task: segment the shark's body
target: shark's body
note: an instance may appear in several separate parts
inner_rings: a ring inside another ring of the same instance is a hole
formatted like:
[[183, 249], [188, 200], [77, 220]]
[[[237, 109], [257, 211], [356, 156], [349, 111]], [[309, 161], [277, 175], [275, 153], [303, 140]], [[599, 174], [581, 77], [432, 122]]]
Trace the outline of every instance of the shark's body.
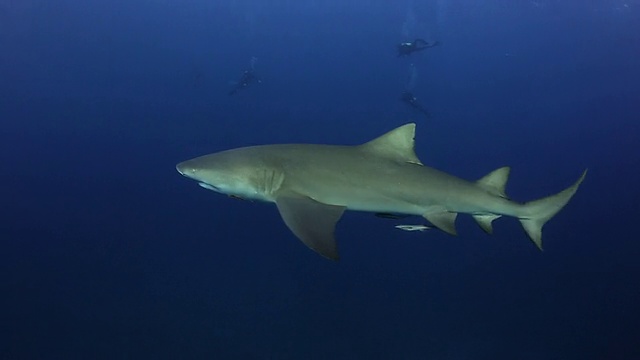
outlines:
[[553, 196], [523, 204], [510, 201], [504, 193], [509, 171], [508, 167], [499, 168], [476, 182], [470, 182], [423, 165], [414, 153], [414, 140], [415, 124], [407, 124], [363, 145], [346, 146], [300, 144], [266, 145], [233, 149], [200, 157], [178, 164], [177, 169], [180, 173], [199, 182], [203, 187], [233, 196], [276, 203], [283, 219], [292, 232], [309, 247], [328, 258], [338, 259], [334, 236], [335, 225], [345, 210], [420, 215], [440, 229], [452, 234], [456, 234], [454, 222], [458, 213], [470, 213], [487, 233], [492, 231], [491, 222], [502, 215], [517, 217], [534, 243], [541, 249], [541, 227], [566, 204], [577, 190], [586, 173], [572, 186]]

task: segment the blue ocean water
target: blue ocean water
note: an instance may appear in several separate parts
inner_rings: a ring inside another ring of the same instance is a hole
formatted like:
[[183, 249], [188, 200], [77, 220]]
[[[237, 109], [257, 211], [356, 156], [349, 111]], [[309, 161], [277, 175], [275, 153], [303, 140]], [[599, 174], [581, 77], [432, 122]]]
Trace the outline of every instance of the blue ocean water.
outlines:
[[[640, 142], [640, 1], [464, 0], [350, 1], [160, 0], [0, 0], [0, 219], [0, 359], [582, 359], [640, 359], [640, 246], [638, 239]], [[570, 204], [544, 227], [545, 252], [538, 251], [512, 217], [494, 221], [494, 235], [487, 237], [467, 214], [457, 217], [458, 237], [439, 232], [409, 233], [393, 228], [397, 221], [377, 218], [367, 213], [346, 212], [336, 230], [342, 261], [330, 262], [309, 250], [289, 232], [272, 204], [237, 201], [202, 189], [176, 172], [176, 163], [196, 156], [239, 146], [275, 143], [360, 144], [412, 120], [417, 123], [416, 150], [423, 163], [472, 181], [505, 164], [513, 168], [506, 192], [515, 200], [526, 201], [558, 192], [571, 184], [588, 167], [589, 174]], [[397, 57], [396, 44], [420, 38], [442, 44], [407, 57]], [[227, 95], [251, 64], [262, 81]], [[428, 118], [399, 100], [404, 90], [410, 90], [432, 116]]]

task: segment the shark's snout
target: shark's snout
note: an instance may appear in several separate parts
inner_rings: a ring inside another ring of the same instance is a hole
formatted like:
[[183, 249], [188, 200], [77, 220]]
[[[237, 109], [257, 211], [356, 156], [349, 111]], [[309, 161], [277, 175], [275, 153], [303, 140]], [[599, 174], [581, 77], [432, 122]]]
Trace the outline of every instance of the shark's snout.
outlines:
[[182, 163], [176, 165], [176, 169], [181, 175], [185, 176], [184, 168], [182, 164]]
[[189, 166], [184, 162], [176, 165], [176, 170], [182, 175], [188, 177], [193, 177], [197, 170], [192, 167]]

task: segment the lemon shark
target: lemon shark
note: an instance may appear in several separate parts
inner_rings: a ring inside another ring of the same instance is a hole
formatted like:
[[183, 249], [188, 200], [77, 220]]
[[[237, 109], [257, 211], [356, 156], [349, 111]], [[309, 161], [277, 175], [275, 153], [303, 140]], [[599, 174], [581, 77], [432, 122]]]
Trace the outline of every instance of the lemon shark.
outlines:
[[458, 213], [470, 214], [485, 232], [492, 233], [492, 221], [502, 216], [518, 218], [529, 237], [538, 248], [542, 249], [542, 226], [563, 208], [575, 193], [586, 175], [586, 170], [574, 184], [557, 194], [525, 203], [511, 201], [504, 191], [511, 168], [502, 167], [473, 182], [465, 180], [424, 165], [414, 153], [415, 123], [408, 123], [364, 144], [352, 146], [305, 144], [276, 144], [238, 148], [210, 154], [179, 163], [176, 167], [179, 173], [198, 182], [202, 187], [235, 197], [275, 203], [285, 224], [304, 244], [324, 257], [335, 260], [339, 257], [334, 235], [335, 227], [345, 210], [416, 215], [423, 217], [434, 226], [450, 234], [456, 235], [455, 222]]

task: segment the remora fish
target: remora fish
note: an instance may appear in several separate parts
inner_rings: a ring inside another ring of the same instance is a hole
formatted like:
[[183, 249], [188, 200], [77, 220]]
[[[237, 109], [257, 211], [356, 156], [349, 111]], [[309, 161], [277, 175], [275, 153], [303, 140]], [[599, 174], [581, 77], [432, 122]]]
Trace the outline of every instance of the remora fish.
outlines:
[[199, 182], [202, 187], [239, 198], [265, 201], [275, 203], [286, 225], [307, 246], [327, 258], [337, 260], [339, 256], [334, 236], [335, 226], [345, 210], [418, 215], [422, 216], [438, 229], [456, 235], [455, 220], [458, 213], [470, 213], [485, 232], [492, 233], [492, 221], [504, 215], [518, 218], [527, 234], [538, 248], [542, 249], [541, 231], [544, 224], [563, 208], [575, 193], [586, 175], [586, 170], [572, 186], [552, 196], [525, 203], [518, 203], [508, 199], [504, 190], [511, 168], [503, 166], [473, 183], [423, 165], [414, 152], [415, 123], [408, 123], [362, 145], [348, 146], [304, 144], [278, 144], [238, 148], [203, 156], [177, 164], [177, 169], [180, 174]]

